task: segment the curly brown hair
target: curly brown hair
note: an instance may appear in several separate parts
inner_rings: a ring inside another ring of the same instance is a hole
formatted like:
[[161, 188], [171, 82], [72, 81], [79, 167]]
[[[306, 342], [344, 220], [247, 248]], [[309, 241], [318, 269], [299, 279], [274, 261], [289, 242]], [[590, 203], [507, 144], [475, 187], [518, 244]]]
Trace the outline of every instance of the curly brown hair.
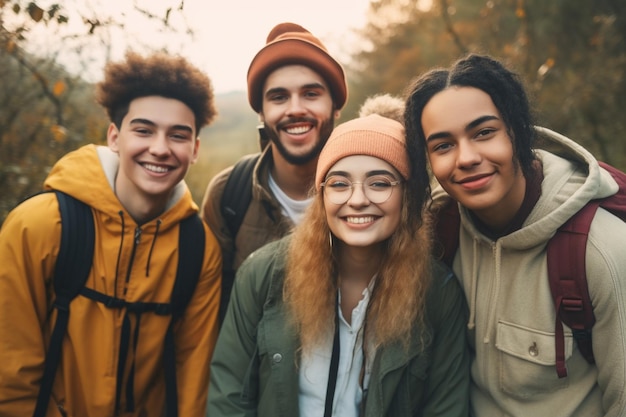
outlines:
[[104, 80], [96, 85], [96, 101], [105, 108], [111, 121], [119, 128], [124, 117], [128, 113], [130, 102], [137, 98], [154, 95], [179, 100], [191, 109], [195, 116], [196, 134], [204, 126], [209, 124], [213, 120], [217, 113], [214, 102], [214, 96], [212, 84], [208, 76], [184, 58], [179, 56], [174, 56], [159, 52], [145, 57], [133, 52], [128, 52], [124, 61], [107, 63], [104, 72]]

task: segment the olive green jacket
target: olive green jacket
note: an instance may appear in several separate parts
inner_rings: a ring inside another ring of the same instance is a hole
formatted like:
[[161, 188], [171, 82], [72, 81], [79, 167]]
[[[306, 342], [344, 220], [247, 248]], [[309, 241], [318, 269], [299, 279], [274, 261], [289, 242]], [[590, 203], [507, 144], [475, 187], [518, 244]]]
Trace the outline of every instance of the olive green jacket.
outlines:
[[[264, 417], [298, 417], [298, 339], [288, 323], [282, 299], [285, 253], [289, 237], [269, 244], [253, 254], [239, 269], [231, 300], [212, 361], [207, 417], [257, 416]], [[467, 349], [465, 325], [467, 318], [467, 310], [464, 296], [456, 279], [446, 267], [436, 264], [433, 271], [434, 278], [428, 298], [426, 312], [427, 330], [421, 338], [418, 330], [407, 351], [401, 344], [382, 347], [376, 354], [371, 374], [365, 411], [365, 417], [440, 416], [467, 416], [469, 404], [469, 353]]]

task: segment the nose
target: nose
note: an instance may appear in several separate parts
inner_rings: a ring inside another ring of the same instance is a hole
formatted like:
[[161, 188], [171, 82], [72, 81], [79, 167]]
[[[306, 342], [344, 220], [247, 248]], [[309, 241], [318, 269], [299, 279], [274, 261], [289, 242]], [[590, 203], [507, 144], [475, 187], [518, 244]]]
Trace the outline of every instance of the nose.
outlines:
[[460, 168], [468, 168], [476, 165], [481, 162], [482, 157], [475, 144], [470, 140], [462, 140], [458, 142], [457, 166]]
[[306, 111], [303, 101], [297, 94], [294, 94], [290, 99], [287, 111], [288, 116], [289, 115], [300, 115], [305, 113]]
[[365, 194], [364, 184], [361, 182], [352, 182], [352, 194], [348, 200], [347, 204], [353, 207], [359, 207], [366, 206], [370, 204], [369, 200]]
[[153, 155], [162, 157], [167, 156], [171, 153], [168, 140], [166, 134], [162, 132], [158, 132], [158, 133], [154, 135], [151, 139], [149, 148], [149, 152]]

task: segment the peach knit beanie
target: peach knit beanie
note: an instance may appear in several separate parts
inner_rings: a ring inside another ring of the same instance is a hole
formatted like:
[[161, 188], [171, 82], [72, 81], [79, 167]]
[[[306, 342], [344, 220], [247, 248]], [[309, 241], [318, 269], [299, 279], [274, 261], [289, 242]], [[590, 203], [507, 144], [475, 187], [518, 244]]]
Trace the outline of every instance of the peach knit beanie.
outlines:
[[407, 180], [409, 175], [409, 164], [405, 138], [405, 131], [403, 125], [397, 121], [375, 114], [371, 114], [365, 117], [360, 117], [338, 125], [333, 131], [319, 157], [316, 173], [315, 182], [316, 189], [320, 190], [320, 186], [331, 167], [342, 158], [354, 155], [366, 155], [379, 158], [389, 163]]

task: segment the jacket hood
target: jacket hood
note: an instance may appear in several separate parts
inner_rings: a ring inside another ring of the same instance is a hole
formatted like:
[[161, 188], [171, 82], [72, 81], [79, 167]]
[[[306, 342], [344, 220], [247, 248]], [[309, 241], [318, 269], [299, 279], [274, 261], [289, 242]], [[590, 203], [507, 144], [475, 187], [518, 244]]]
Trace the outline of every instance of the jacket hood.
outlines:
[[[119, 167], [118, 155], [105, 146], [91, 144], [82, 147], [63, 156], [54, 166], [44, 182], [44, 189], [62, 191], [82, 201], [97, 210], [112, 218], [119, 218], [121, 210], [126, 212], [114, 192], [114, 183]], [[174, 189], [164, 212], [159, 218], [163, 222], [163, 226], [174, 223], [198, 211], [198, 207], [193, 200], [190, 191], [183, 180]]]
[[[557, 229], [592, 199], [607, 197], [615, 193], [619, 187], [607, 171], [601, 168], [593, 155], [571, 139], [545, 128], [535, 127], [543, 148], [536, 149], [535, 154], [542, 164], [544, 177], [541, 188], [543, 193], [521, 229], [502, 238], [500, 244], [504, 247], [522, 250], [535, 246], [549, 240]], [[464, 227], [479, 240], [484, 238], [474, 226], [465, 209], [461, 209], [461, 216]]]

